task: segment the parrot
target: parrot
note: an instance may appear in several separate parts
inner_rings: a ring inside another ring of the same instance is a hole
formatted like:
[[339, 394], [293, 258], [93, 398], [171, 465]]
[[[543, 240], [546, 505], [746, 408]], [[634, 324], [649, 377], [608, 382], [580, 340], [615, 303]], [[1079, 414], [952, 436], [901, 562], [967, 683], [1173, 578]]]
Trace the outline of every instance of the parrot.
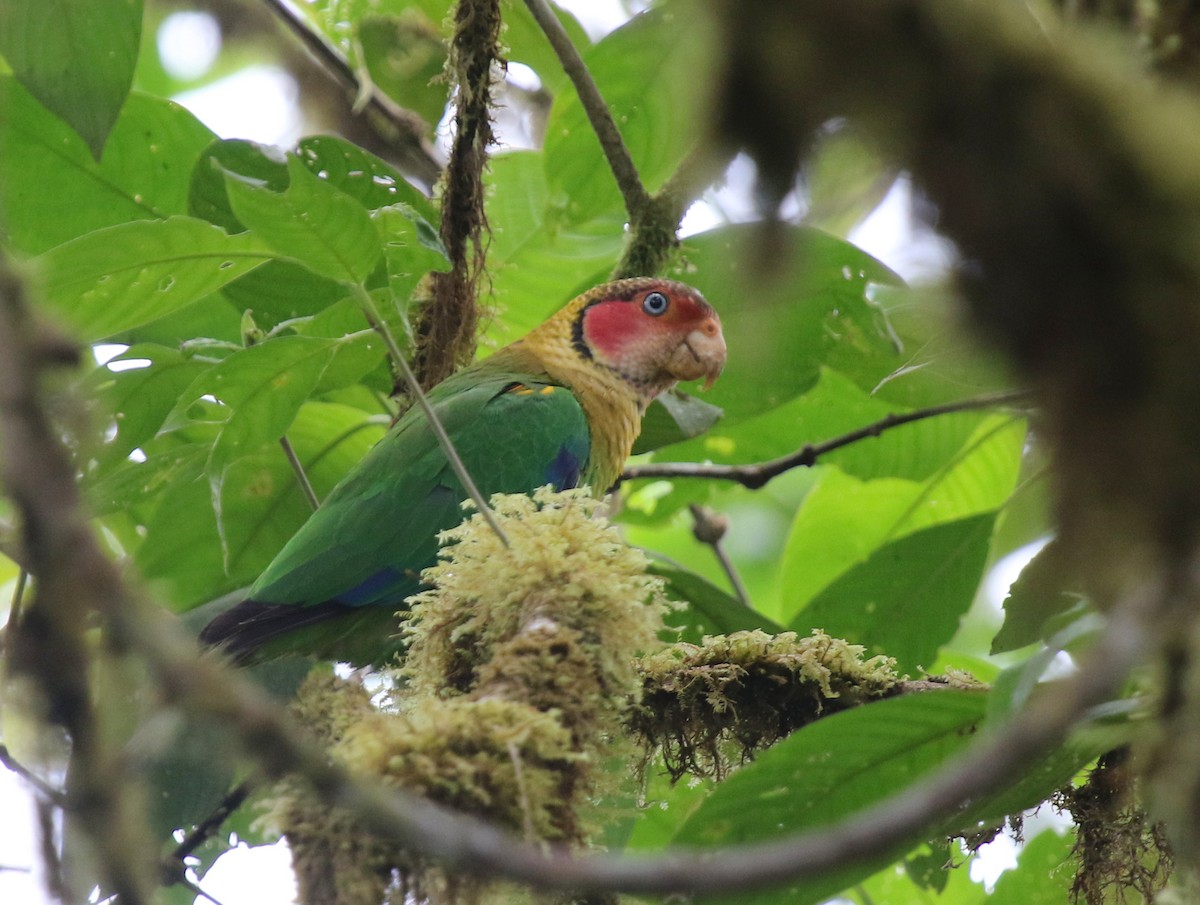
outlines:
[[[706, 389], [719, 377], [727, 357], [720, 316], [697, 290], [680, 282], [640, 276], [606, 283], [581, 294], [522, 338], [454, 374], [428, 392], [428, 401], [485, 500], [497, 493], [530, 493], [547, 484], [558, 490], [587, 485], [600, 497], [614, 486], [641, 428], [641, 419], [652, 399], [683, 381], [704, 379]], [[465, 492], [422, 409], [414, 405], [336, 486], [263, 571], [243, 600], [211, 620], [199, 634], [202, 644], [223, 650], [235, 663], [248, 664], [293, 654], [372, 667], [385, 664], [403, 650], [396, 616], [410, 596], [425, 588], [420, 573], [438, 560], [439, 534], [462, 521]]]

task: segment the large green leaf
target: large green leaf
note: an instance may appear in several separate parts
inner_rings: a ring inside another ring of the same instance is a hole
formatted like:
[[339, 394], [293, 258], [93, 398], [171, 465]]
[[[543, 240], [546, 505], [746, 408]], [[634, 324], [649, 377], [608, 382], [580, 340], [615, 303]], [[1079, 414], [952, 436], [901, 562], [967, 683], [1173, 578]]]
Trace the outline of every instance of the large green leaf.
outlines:
[[670, 611], [665, 618], [668, 629], [677, 631], [679, 640], [698, 644], [704, 636], [758, 629], [777, 634], [785, 630], [780, 626], [698, 575], [685, 569], [660, 563], [652, 563], [650, 571], [664, 579], [669, 598], [686, 602], [686, 609]]
[[[702, 136], [699, 116], [712, 67], [706, 64], [711, 57], [706, 17], [685, 9], [684, 4], [667, 3], [638, 15], [589, 49], [583, 58], [617, 124], [645, 186], [652, 191], [660, 187]], [[607, 213], [624, 211], [620, 194], [593, 128], [575, 91], [562, 91], [556, 99], [546, 127], [545, 163], [550, 189], [565, 198], [564, 216], [569, 222], [582, 222]]]
[[[181, 420], [194, 401], [207, 393], [223, 403], [224, 420], [212, 452], [211, 471], [218, 476], [232, 460], [279, 438], [285, 433], [302, 405], [313, 393], [338, 350], [344, 346], [361, 345], [368, 350], [379, 346], [376, 334], [365, 332], [347, 337], [331, 339], [302, 336], [281, 336], [234, 353], [201, 373], [178, 396], [170, 421]], [[377, 354], [367, 362], [365, 371], [379, 362]], [[359, 375], [349, 372], [343, 376], [348, 382]]]
[[[683, 245], [684, 263], [670, 274], [699, 288], [720, 314], [729, 351], [726, 369], [707, 395], [705, 400], [726, 410], [723, 428], [779, 406], [814, 387], [825, 363], [851, 376], [859, 385], [870, 390], [878, 378], [900, 366], [905, 361], [886, 316], [869, 298], [869, 285], [899, 280], [887, 267], [848, 242], [811, 229], [783, 226], [775, 237], [774, 269], [768, 280], [749, 268], [746, 251], [766, 240], [759, 226], [740, 225], [723, 227], [688, 238]], [[860, 370], [873, 381], [864, 386]]]
[[107, 137], [129, 92], [137, 59], [142, 17], [142, 0], [6, 0], [0, 6], [0, 50], [16, 76], [34, 97], [67, 123], [84, 139], [95, 158], [99, 159]]
[[11, 77], [0, 78], [0, 192], [0, 221], [13, 248], [26, 254], [36, 254], [93, 230], [138, 219], [158, 219], [187, 212], [188, 179], [196, 156], [214, 137], [191, 113], [171, 101], [134, 94], [130, 97], [108, 139], [104, 155], [98, 164], [80, 138], [65, 124], [38, 104]]
[[[885, 700], [828, 716], [798, 731], [728, 778], [694, 811], [675, 836], [674, 844], [697, 846], [726, 846], [765, 840], [832, 823], [892, 795], [963, 749], [983, 716], [986, 696], [980, 693], [949, 691]], [[910, 836], [879, 856], [782, 890], [713, 900], [746, 903], [786, 901], [794, 905], [818, 902], [870, 874], [924, 839]]]
[[1015, 485], [1025, 433], [1024, 422], [1004, 416], [992, 415], [982, 419], [963, 445], [932, 476], [922, 481], [886, 477], [863, 481], [832, 467], [822, 468], [820, 478], [796, 514], [787, 541], [780, 574], [780, 612], [771, 614], [789, 623], [802, 606], [835, 579], [885, 545], [919, 530], [979, 515], [993, 513], [1006, 503]]
[[865, 646], [870, 655], [883, 654], [894, 657], [901, 672], [913, 673], [934, 663], [939, 648], [953, 636], [963, 615], [970, 606], [982, 577], [995, 518], [994, 514], [985, 514], [921, 530], [879, 548], [866, 560], [841, 576], [796, 614], [788, 628], [803, 633], [815, 628]]
[[373, 84], [403, 107], [417, 113], [426, 123], [430, 137], [443, 116], [450, 91], [449, 82], [442, 77], [447, 55], [446, 46], [436, 24], [415, 9], [400, 15], [372, 15], [363, 17], [358, 23], [358, 42], [361, 59]]
[[1078, 589], [1082, 585], [1069, 568], [1069, 563], [1058, 543], [1052, 541], [1037, 553], [1025, 567], [1011, 587], [1003, 605], [1005, 617], [1003, 624], [992, 641], [991, 654], [1008, 652], [1045, 639], [1057, 628], [1062, 617], [1080, 606], [1082, 598]]
[[99, 458], [104, 464], [110, 465], [125, 459], [133, 450], [156, 435], [185, 389], [208, 365], [183, 354], [178, 349], [152, 344], [134, 345], [109, 363], [121, 367], [116, 371], [107, 366], [101, 366], [93, 376], [94, 391], [101, 395], [107, 411], [114, 415], [115, 432], [105, 443]]
[[543, 321], [576, 294], [604, 279], [618, 261], [623, 245], [623, 216], [616, 214], [582, 223], [570, 223], [562, 217], [562, 205], [566, 199], [553, 197], [546, 183], [541, 154], [533, 152], [514, 152], [496, 156], [490, 165], [488, 217], [493, 232], [489, 255], [492, 294], [497, 310], [485, 333], [489, 344], [501, 346], [518, 338]]
[[[279, 445], [270, 445], [236, 462], [225, 471], [215, 501], [208, 481], [195, 473], [161, 487], [154, 513], [146, 526], [144, 543], [134, 557], [143, 575], [155, 581], [163, 600], [179, 612], [252, 582], [311, 512]], [[380, 437], [386, 428], [357, 408], [321, 402], [308, 402], [302, 407], [288, 430], [288, 436], [319, 497], [323, 498]]]
[[37, 259], [43, 278], [44, 299], [87, 341], [97, 341], [167, 315], [213, 292], [275, 256], [268, 246], [252, 234], [231, 236], [207, 222], [185, 217], [172, 217], [166, 220], [139, 220], [91, 232], [48, 251]]
[[226, 186], [233, 212], [242, 223], [280, 254], [295, 259], [317, 274], [341, 282], [362, 284], [378, 262], [382, 253], [380, 238], [365, 208], [357, 201], [310, 172], [297, 157], [289, 154], [287, 167], [290, 182], [284, 192], [275, 191], [256, 180], [226, 171]]
[[[872, 397], [842, 373], [822, 367], [817, 384], [806, 393], [771, 410], [728, 425], [721, 420], [701, 438], [660, 450], [657, 459], [739, 464], [756, 463], [797, 452], [808, 444], [818, 444], [863, 428], [887, 416], [906, 412], [906, 408]], [[982, 413], [966, 412], [940, 416], [897, 427], [822, 456], [819, 463], [837, 465], [844, 472], [864, 480], [882, 477], [893, 477], [919, 481], [933, 476], [960, 449], [985, 417]]]
[[[522, 63], [533, 69], [546, 89], [557, 97], [560, 93], [575, 92], [549, 42], [530, 12], [526, 4], [521, 2], [510, 2], [505, 5], [503, 12], [505, 30], [503, 36], [509, 61]], [[592, 42], [573, 13], [551, 2], [550, 7], [576, 48], [582, 53], [586, 53]]]

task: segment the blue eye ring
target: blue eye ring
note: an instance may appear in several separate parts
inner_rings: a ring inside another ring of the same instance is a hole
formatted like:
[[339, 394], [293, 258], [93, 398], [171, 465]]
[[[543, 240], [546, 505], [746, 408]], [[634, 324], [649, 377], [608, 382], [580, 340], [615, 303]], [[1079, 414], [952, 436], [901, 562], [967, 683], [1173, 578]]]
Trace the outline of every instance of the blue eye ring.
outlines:
[[656, 317], [663, 315], [668, 310], [669, 304], [669, 300], [665, 294], [661, 292], [655, 291], [647, 294], [642, 303], [643, 310], [649, 315]]

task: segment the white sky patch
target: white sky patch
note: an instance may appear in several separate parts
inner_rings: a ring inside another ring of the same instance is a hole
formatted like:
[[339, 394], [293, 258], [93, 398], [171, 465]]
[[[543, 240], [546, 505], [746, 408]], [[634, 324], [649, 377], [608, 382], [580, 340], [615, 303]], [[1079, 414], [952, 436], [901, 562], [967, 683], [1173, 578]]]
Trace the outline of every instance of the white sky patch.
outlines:
[[275, 66], [258, 65], [249, 67], [203, 88], [181, 93], [174, 98], [222, 138], [241, 138], [269, 145], [290, 147], [298, 141], [303, 128], [298, 106], [298, 87], [287, 71]]
[[199, 78], [211, 68], [221, 49], [221, 38], [219, 25], [216, 19], [207, 13], [195, 11], [183, 11], [170, 14], [163, 21], [156, 35], [156, 41], [160, 59], [165, 70], [172, 76], [183, 81]]

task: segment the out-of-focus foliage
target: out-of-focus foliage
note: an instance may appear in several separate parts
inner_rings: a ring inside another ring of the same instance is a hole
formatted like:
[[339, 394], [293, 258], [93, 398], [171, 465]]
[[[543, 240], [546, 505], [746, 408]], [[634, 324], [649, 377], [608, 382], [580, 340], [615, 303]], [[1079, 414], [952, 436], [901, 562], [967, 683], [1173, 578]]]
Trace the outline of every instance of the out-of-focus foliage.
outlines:
[[[26, 53], [37, 1], [5, 0], [0, 45], [11, 71], [0, 75], [0, 245], [30, 275], [44, 313], [84, 343], [127, 346], [113, 359], [77, 375], [90, 417], [67, 424], [88, 502], [108, 543], [170, 609], [183, 613], [253, 580], [310, 512], [279, 441], [288, 439], [321, 498], [387, 429], [393, 383], [382, 345], [358, 305], [369, 294], [404, 344], [411, 297], [422, 274], [445, 267], [435, 206], [386, 162], [338, 137], [316, 136], [284, 149], [219, 138], [165, 94], [177, 89], [144, 41], [137, 89], [125, 96], [131, 58], [56, 43], [40, 61]], [[1017, 585], [994, 649], [1020, 652], [985, 661], [1001, 617], [975, 601], [994, 561], [1048, 530], [1024, 419], [1010, 413], [964, 412], [914, 423], [847, 447], [754, 491], [705, 479], [634, 481], [622, 486], [618, 517], [631, 541], [668, 560], [658, 568], [683, 606], [669, 620], [691, 641], [717, 630], [823, 630], [892, 657], [912, 676], [947, 665], [969, 666], [986, 678], [1048, 654], [1042, 642], [1081, 615], [1063, 604], [1051, 575]], [[936, 294], [914, 289], [844, 236], [876, 205], [895, 175], [852, 136], [838, 132], [818, 143], [809, 173], [810, 220], [772, 233], [772, 267], [764, 268], [757, 225], [725, 220], [685, 240], [670, 274], [698, 286], [721, 313], [729, 346], [729, 368], [705, 399], [722, 413], [700, 437], [661, 422], [643, 444], [647, 460], [753, 464], [900, 413], [1004, 386], [998, 372], [961, 337]], [[806, 727], [718, 786], [668, 788], [652, 779], [647, 808], [626, 810], [612, 836], [636, 848], [741, 842], [819, 825], [902, 790], [965, 745], [970, 735], [1010, 708], [989, 706], [983, 691], [958, 691], [869, 704]], [[530, 67], [541, 82], [539, 98], [509, 90], [510, 116], [545, 123], [544, 145], [497, 152], [488, 169], [488, 316], [479, 355], [519, 336], [579, 291], [607, 277], [623, 252], [625, 212], [584, 110], [522, 3], [505, 4], [510, 60]], [[720, 40], [688, 4], [663, 0], [593, 43], [569, 12], [559, 14], [608, 101], [649, 189], [658, 189], [707, 131], [707, 42]], [[450, 88], [440, 80], [449, 6], [444, 0], [316, 0], [304, 12], [361, 76], [436, 126]], [[891, 867], [873, 862], [794, 890], [757, 894], [753, 902], [815, 902], [851, 886], [858, 901], [972, 903], [986, 897], [964, 871], [902, 869], [931, 855], [917, 837], [898, 844]], [[1116, 731], [1074, 743], [972, 811], [955, 833], [1037, 803], [1121, 735]], [[1032, 842], [995, 890], [997, 901], [1062, 902], [1066, 842], [1047, 833]], [[737, 602], [710, 549], [692, 539], [687, 505], [701, 501], [731, 515], [724, 545], [748, 586], [750, 607]], [[204, 764], [186, 755], [186, 736], [156, 741], [163, 768], [154, 776], [171, 790], [202, 783]], [[132, 5], [117, 3], [95, 39], [138, 44]], [[48, 72], [68, 59], [83, 74], [71, 90], [47, 90]], [[55, 7], [82, 29], [102, 3]], [[157, 829], [169, 849], [173, 816], [160, 813]], [[15, 564], [0, 555], [0, 582], [15, 577]], [[1055, 620], [1039, 615], [1038, 600], [1052, 597]], [[243, 839], [260, 838], [247, 819], [237, 826]]]

